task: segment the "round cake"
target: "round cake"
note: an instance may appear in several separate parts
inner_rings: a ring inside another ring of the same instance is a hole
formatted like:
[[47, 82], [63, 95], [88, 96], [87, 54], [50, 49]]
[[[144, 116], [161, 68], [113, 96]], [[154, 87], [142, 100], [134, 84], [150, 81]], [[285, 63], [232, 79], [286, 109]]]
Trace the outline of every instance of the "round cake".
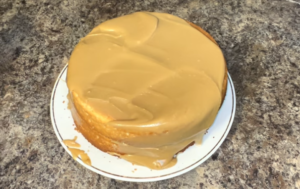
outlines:
[[213, 38], [198, 26], [170, 14], [149, 12], [137, 12], [132, 14], [117, 18], [104, 22], [95, 28], [77, 44], [70, 58], [67, 75], [67, 82], [72, 115], [78, 131], [92, 144], [99, 149], [110, 154], [115, 155], [132, 163], [148, 167], [152, 169], [165, 169], [177, 163], [176, 155], [194, 143], [200, 144], [204, 134], [214, 121], [225, 96], [227, 80], [227, 73], [226, 64], [222, 52]]

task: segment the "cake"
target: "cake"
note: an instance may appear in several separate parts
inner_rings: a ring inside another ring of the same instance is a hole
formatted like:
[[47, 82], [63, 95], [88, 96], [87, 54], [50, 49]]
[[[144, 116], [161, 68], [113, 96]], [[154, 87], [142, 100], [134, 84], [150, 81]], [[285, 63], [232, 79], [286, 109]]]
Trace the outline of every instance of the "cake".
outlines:
[[67, 76], [67, 84], [69, 92], [72, 115], [77, 129], [92, 145], [104, 152], [117, 156], [134, 164], [148, 167], [152, 169], [165, 169], [176, 164], [176, 155], [194, 143], [201, 143], [203, 135], [213, 123], [225, 97], [227, 80], [227, 73], [226, 64], [222, 52], [213, 38], [206, 32], [199, 27], [178, 17], [165, 13], [143, 12], [137, 12], [132, 14], [113, 19], [105, 22], [96, 27], [85, 37], [75, 47], [69, 61]]

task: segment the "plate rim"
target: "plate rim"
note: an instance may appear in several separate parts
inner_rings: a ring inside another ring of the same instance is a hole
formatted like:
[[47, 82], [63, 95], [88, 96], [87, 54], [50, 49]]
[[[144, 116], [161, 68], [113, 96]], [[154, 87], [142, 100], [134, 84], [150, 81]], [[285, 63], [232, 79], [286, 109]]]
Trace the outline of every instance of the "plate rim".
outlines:
[[[172, 178], [183, 174], [188, 172], [193, 169], [205, 162], [208, 158], [212, 156], [215, 152], [222, 144], [226, 138], [229, 132], [233, 122], [235, 116], [236, 106], [236, 97], [234, 85], [230, 75], [228, 71], [227, 72], [228, 78], [228, 82], [231, 87], [232, 97], [232, 108], [230, 118], [226, 127], [225, 131], [217, 143], [205, 156], [198, 160], [194, 163], [186, 167], [168, 174], [161, 175], [157, 176], [145, 177], [135, 177], [119, 175], [107, 172], [99, 169], [93, 166], [89, 166], [83, 163], [79, 157], [75, 160], [88, 169], [98, 174], [111, 178], [124, 181], [137, 182], [145, 182], [158, 181]], [[72, 156], [67, 148], [63, 143], [63, 139], [60, 134], [55, 120], [54, 111], [54, 100], [56, 92], [57, 87], [62, 76], [68, 67], [68, 64], [64, 66], [64, 67], [58, 76], [54, 85], [51, 96], [50, 103], [50, 112], [51, 122], [57, 138], [68, 154]]]

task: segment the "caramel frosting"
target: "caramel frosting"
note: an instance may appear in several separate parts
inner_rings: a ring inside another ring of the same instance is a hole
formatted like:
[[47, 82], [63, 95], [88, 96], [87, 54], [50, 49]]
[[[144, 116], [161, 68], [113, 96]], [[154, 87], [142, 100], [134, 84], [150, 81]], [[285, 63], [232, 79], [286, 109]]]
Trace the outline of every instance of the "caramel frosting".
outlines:
[[135, 164], [146, 166], [152, 169], [163, 169], [176, 164], [176, 154], [194, 141], [201, 143], [203, 134], [213, 123], [222, 102], [222, 88], [226, 71], [225, 61], [221, 51], [215, 43], [184, 20], [170, 14], [147, 12], [139, 12], [107, 21], [94, 28], [85, 38], [81, 39], [72, 54], [69, 63], [67, 78], [67, 83], [71, 97], [73, 106], [71, 110], [78, 129], [92, 144], [104, 151], [118, 156]]

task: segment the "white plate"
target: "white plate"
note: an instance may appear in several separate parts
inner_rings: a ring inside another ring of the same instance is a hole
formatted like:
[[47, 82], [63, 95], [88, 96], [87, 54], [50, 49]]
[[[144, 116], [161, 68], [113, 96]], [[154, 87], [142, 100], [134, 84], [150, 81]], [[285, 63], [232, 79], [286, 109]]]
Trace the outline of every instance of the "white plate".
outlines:
[[90, 144], [83, 136], [83, 135], [74, 130], [75, 126], [69, 109], [67, 108], [68, 104], [67, 93], [68, 95], [68, 89], [66, 84], [67, 66], [64, 67], [56, 82], [52, 93], [50, 106], [51, 120], [57, 137], [61, 144], [70, 155], [71, 154], [66, 145], [62, 141], [66, 139], [72, 139], [76, 136], [78, 137], [77, 142], [81, 145], [81, 149], [87, 153], [91, 160], [92, 166], [85, 165], [80, 159], [75, 160], [85, 167], [95, 172], [104, 176], [124, 181], [145, 182], [163, 180], [178, 176], [187, 172], [195, 168], [205, 161], [218, 149], [225, 139], [231, 127], [234, 118], [236, 102], [235, 93], [233, 83], [229, 74], [228, 75], [228, 85], [225, 99], [215, 121], [208, 131], [204, 136], [202, 145], [194, 145], [190, 147], [182, 153], [177, 156], [178, 160], [177, 164], [170, 168], [162, 170], [151, 170], [148, 168], [132, 164], [124, 160], [103, 152]]

